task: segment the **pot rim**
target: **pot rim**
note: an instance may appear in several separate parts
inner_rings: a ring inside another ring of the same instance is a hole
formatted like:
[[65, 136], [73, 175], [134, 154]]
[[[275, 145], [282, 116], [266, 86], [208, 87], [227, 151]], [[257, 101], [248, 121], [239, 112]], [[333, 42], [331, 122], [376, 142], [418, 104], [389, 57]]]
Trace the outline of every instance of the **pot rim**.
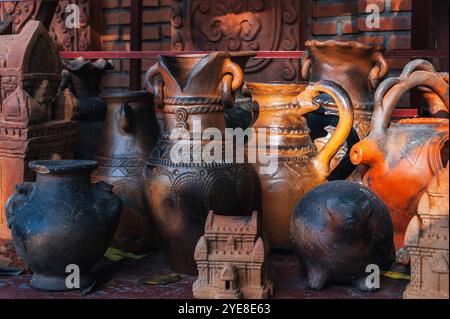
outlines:
[[148, 91], [144, 90], [140, 90], [138, 91], [125, 91], [105, 92], [100, 94], [99, 96], [100, 98], [105, 100], [118, 99], [123, 99], [128, 100], [126, 99], [143, 98], [145, 97], [151, 100], [152, 96]]
[[371, 51], [375, 52], [378, 51], [382, 52], [385, 50], [384, 46], [376, 44], [365, 44], [358, 41], [341, 41], [332, 39], [323, 41], [313, 39], [305, 41], [305, 45], [308, 49], [316, 47], [319, 48], [326, 48], [331, 47], [346, 48], [364, 51]]
[[444, 125], [449, 123], [449, 119], [443, 118], [431, 118], [421, 117], [418, 117], [414, 118], [406, 118], [390, 123], [396, 126], [413, 125], [426, 125], [430, 126], [430, 125], [434, 126], [439, 125]]
[[34, 171], [39, 174], [67, 174], [74, 173], [82, 171], [92, 171], [98, 167], [97, 161], [91, 160], [72, 160], [41, 160], [31, 161], [27, 166]]
[[284, 89], [284, 92], [288, 91], [289, 92], [296, 92], [303, 91], [310, 83], [306, 81], [283, 81], [251, 82], [246, 81], [246, 86], [250, 92], [266, 92], [271, 93], [275, 90], [280, 89]]

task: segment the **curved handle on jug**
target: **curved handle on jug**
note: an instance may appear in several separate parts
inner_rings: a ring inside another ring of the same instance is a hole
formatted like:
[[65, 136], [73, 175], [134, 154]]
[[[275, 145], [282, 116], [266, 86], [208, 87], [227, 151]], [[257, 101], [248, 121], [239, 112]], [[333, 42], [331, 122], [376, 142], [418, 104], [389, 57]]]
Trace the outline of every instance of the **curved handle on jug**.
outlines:
[[375, 63], [371, 69], [369, 75], [370, 86], [371, 92], [375, 91], [379, 84], [381, 80], [383, 80], [386, 75], [388, 74], [389, 70], [388, 62], [387, 62], [385, 58], [382, 54], [381, 52], [375, 52], [373, 58], [374, 63]]
[[162, 109], [164, 106], [164, 83], [163, 78], [161, 72], [162, 69], [159, 62], [149, 68], [146, 73], [144, 79], [146, 86], [149, 90], [154, 96], [154, 102], [156, 107]]
[[306, 50], [305, 54], [302, 59], [301, 68], [301, 74], [302, 78], [306, 80], [309, 79], [311, 73], [312, 61], [308, 50], [307, 52]]
[[[418, 59], [410, 62], [406, 65], [399, 77], [388, 78], [381, 83], [375, 93], [374, 104], [374, 111], [371, 124], [371, 130], [372, 134], [385, 134], [390, 122], [392, 114], [398, 102], [406, 92], [415, 87], [424, 87], [436, 95], [442, 102], [448, 114], [449, 102], [449, 86], [445, 79], [447, 75], [436, 72], [432, 64], [427, 61]], [[428, 105], [429, 109], [432, 106]]]
[[222, 102], [225, 108], [232, 108], [234, 105], [234, 93], [242, 87], [244, 83], [244, 73], [242, 69], [241, 69], [239, 65], [233, 62], [229, 58], [225, 60], [223, 68], [223, 73], [224, 75], [221, 82], [222, 98]]
[[333, 158], [340, 148], [345, 142], [352, 128], [353, 120], [353, 107], [350, 98], [344, 89], [337, 84], [331, 81], [322, 80], [316, 83], [311, 84], [302, 92], [298, 96], [296, 100], [300, 105], [308, 107], [311, 103], [315, 103], [314, 100], [319, 94], [324, 93], [328, 94], [335, 102], [339, 111], [339, 119], [338, 124], [334, 133], [326, 144], [319, 152], [313, 161], [315, 168], [320, 179], [324, 180], [330, 175], [330, 163]]

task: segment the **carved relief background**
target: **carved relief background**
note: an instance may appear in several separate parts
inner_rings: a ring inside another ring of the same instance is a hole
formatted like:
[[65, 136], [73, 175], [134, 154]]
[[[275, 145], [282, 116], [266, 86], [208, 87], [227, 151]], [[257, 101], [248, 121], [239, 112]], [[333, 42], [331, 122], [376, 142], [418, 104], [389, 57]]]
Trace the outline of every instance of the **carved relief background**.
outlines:
[[[254, 51], [283, 51], [300, 50], [300, 7], [299, 1], [292, 0], [174, 0], [172, 6], [172, 46], [174, 50], [193, 50]], [[298, 60], [288, 59], [273, 60], [269, 59], [250, 59], [246, 71], [249, 80], [263, 79], [268, 80], [295, 80], [299, 78], [298, 71]]]
[[[81, 51], [90, 49], [89, 41], [90, 37], [89, 18], [89, 0], [60, 0], [53, 15], [53, 18], [49, 29], [51, 37], [66, 51]], [[11, 1], [5, 2], [0, 2], [0, 21], [4, 21], [12, 16], [12, 34], [18, 34], [26, 22], [32, 19], [36, 19], [42, 7], [42, 0], [28, 0], [15, 2]], [[79, 6], [80, 10], [80, 28], [67, 28], [65, 22], [67, 17], [72, 11], [66, 12], [66, 7], [70, 4], [75, 4]]]

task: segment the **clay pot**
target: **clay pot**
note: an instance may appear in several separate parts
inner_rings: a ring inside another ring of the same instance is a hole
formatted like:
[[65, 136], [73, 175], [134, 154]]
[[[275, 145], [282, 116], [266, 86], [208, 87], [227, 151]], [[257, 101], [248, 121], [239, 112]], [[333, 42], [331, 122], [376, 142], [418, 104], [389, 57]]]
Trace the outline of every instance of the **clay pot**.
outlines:
[[[343, 87], [349, 95], [354, 109], [354, 127], [347, 140], [346, 149], [350, 150], [352, 146], [369, 133], [370, 124], [373, 108], [373, 94], [379, 83], [388, 74], [388, 64], [382, 54], [382, 46], [368, 45], [353, 41], [343, 42], [332, 40], [324, 41], [310, 40], [305, 43], [307, 50], [302, 65], [302, 77], [312, 82], [323, 80], [333, 81]], [[328, 132], [324, 128], [328, 126], [336, 126], [338, 111], [334, 102], [326, 95], [320, 95], [317, 100], [321, 107], [307, 116], [308, 124], [311, 130], [311, 136], [313, 140], [326, 137]], [[356, 169], [349, 159], [349, 150], [343, 156], [339, 156], [339, 165], [330, 177], [332, 179], [345, 179]]]
[[112, 186], [102, 182], [94, 184], [90, 184], [90, 174], [97, 165], [96, 161], [68, 160], [61, 160], [49, 161], [31, 161], [29, 167], [37, 173], [37, 180], [33, 183], [29, 182], [17, 185], [15, 194], [9, 199], [6, 205], [8, 224], [12, 232], [14, 246], [18, 254], [27, 264], [33, 272], [31, 283], [33, 287], [41, 290], [56, 291], [71, 290], [66, 285], [67, 272], [66, 267], [73, 264], [78, 266], [80, 271], [80, 288], [91, 285], [94, 279], [89, 272], [91, 268], [102, 256], [108, 247], [118, 224], [122, 207], [121, 199], [112, 192]]
[[375, 95], [375, 108], [371, 125], [371, 134], [354, 146], [351, 151], [351, 159], [354, 164], [365, 165], [368, 169], [363, 177], [363, 183], [371, 188], [386, 204], [390, 211], [394, 227], [395, 244], [397, 249], [403, 247], [404, 235], [407, 225], [416, 212], [419, 199], [432, 177], [440, 171], [448, 160], [448, 150], [449, 128], [448, 119], [428, 118], [422, 118], [404, 119], [388, 125], [394, 109], [401, 97], [410, 89], [417, 86], [423, 86], [432, 91], [446, 107], [448, 116], [448, 84], [445, 79], [449, 75], [436, 73], [433, 67], [429, 62], [422, 60], [414, 60], [406, 65], [400, 77], [386, 79], [378, 88]]
[[329, 282], [339, 282], [343, 283], [352, 282], [355, 287], [363, 291], [374, 291], [376, 287], [368, 287], [365, 280], [373, 271], [366, 273], [366, 267], [372, 264], [377, 265], [380, 270], [389, 270], [395, 258], [395, 251], [393, 241], [393, 228], [388, 209], [382, 201], [366, 187], [357, 183], [346, 181], [332, 181], [315, 188], [306, 194], [296, 206], [292, 216], [290, 227], [291, 240], [295, 251], [307, 273], [310, 288], [320, 290]]
[[[248, 158], [253, 164], [259, 176], [262, 190], [262, 212], [263, 228], [272, 248], [289, 248], [289, 224], [291, 213], [297, 202], [303, 195], [315, 186], [326, 181], [330, 173], [330, 163], [336, 153], [345, 141], [351, 129], [353, 116], [351, 102], [344, 90], [330, 81], [321, 81], [309, 85], [305, 83], [284, 83], [280, 82], [258, 83], [247, 82], [247, 86], [259, 108], [259, 112], [252, 127], [256, 131], [248, 143]], [[335, 132], [320, 152], [318, 152], [310, 137], [310, 132], [304, 115], [316, 109], [318, 105], [312, 100], [322, 93], [327, 93], [332, 96], [339, 108], [340, 116], [339, 123]], [[259, 136], [256, 144], [257, 135], [268, 133], [268, 143], [262, 144]], [[262, 154], [272, 159], [268, 162], [260, 159]], [[257, 155], [255, 160], [251, 159], [250, 151]]]
[[93, 136], [100, 136], [103, 128], [103, 123], [106, 112], [106, 103], [99, 97], [101, 80], [106, 71], [114, 67], [111, 60], [98, 59], [94, 63], [82, 57], [72, 60], [63, 60], [63, 64], [65, 68], [62, 74], [62, 79], [60, 87], [60, 92], [67, 88], [76, 97], [78, 104], [75, 110], [73, 110], [73, 115], [72, 119], [79, 122], [79, 127], [74, 152], [74, 157], [78, 159], [93, 159], [100, 141], [98, 138], [93, 138]]
[[125, 251], [141, 254], [154, 250], [156, 246], [148, 213], [145, 208], [140, 180], [146, 161], [158, 138], [159, 129], [154, 110], [152, 97], [147, 91], [138, 91], [134, 92], [123, 92], [100, 95], [107, 104], [107, 111], [104, 128], [100, 140], [100, 144], [95, 157], [99, 165], [92, 175], [92, 182], [104, 181], [112, 185], [114, 191], [122, 200], [124, 207], [118, 228], [111, 245]]
[[[187, 55], [175, 57], [162, 56], [157, 63], [147, 71], [147, 83], [150, 89], [154, 93], [156, 105], [163, 107], [165, 118], [165, 131], [161, 132], [159, 140], [151, 154], [143, 175], [143, 185], [146, 199], [150, 209], [159, 247], [167, 258], [170, 265], [175, 271], [188, 274], [197, 274], [197, 269], [194, 259], [194, 250], [197, 242], [203, 232], [205, 220], [210, 209], [219, 214], [238, 215], [250, 215], [255, 207], [257, 177], [251, 165], [243, 163], [237, 163], [224, 152], [225, 144], [222, 139], [217, 140], [221, 151], [215, 161], [206, 161], [204, 156], [210, 147], [210, 136], [199, 136], [206, 128], [215, 128], [223, 139], [225, 127], [224, 107], [225, 101], [232, 101], [232, 95], [243, 85], [243, 73], [240, 67], [231, 61], [229, 53], [216, 52], [208, 55]], [[186, 145], [183, 149], [188, 152], [187, 159], [181, 161], [171, 156], [171, 151], [175, 149], [179, 150], [180, 141], [176, 135], [171, 137], [174, 132], [184, 133], [181, 142]]]

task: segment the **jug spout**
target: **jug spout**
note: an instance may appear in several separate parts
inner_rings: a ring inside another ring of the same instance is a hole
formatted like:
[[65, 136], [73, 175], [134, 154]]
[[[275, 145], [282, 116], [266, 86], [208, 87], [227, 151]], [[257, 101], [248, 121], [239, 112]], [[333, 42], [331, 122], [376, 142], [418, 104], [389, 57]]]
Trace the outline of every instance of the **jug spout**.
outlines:
[[374, 139], [370, 138], [365, 138], [365, 139], [354, 145], [351, 150], [350, 155], [351, 162], [355, 165], [377, 166], [384, 162], [384, 157], [382, 151], [381, 151], [378, 143]]

